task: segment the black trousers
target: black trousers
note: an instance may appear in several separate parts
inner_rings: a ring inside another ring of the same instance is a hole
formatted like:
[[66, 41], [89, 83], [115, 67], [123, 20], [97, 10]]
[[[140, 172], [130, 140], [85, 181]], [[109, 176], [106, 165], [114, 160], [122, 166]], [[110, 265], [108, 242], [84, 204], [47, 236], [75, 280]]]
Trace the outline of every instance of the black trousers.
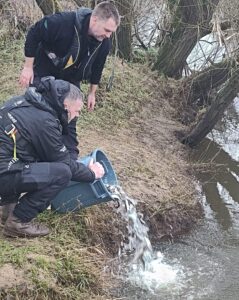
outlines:
[[[18, 203], [12, 213], [23, 222], [29, 222], [48, 207], [52, 199], [63, 189], [67, 186], [72, 176], [70, 169], [66, 164], [53, 162], [49, 163], [44, 162], [40, 163], [33, 163], [26, 165], [22, 172], [11, 173], [0, 175], [0, 197], [1, 195], [0, 205], [11, 203]], [[20, 197], [21, 193], [25, 193], [24, 195]]]

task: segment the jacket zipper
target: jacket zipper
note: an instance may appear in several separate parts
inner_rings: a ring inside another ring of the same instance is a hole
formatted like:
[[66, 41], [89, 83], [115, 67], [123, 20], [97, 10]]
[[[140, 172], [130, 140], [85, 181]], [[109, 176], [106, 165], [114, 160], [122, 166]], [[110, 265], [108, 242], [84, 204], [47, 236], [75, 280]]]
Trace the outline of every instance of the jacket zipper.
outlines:
[[89, 58], [84, 68], [83, 73], [82, 80], [84, 80], [84, 78], [85, 70], [93, 56], [100, 46], [101, 46], [102, 42], [101, 42], [93, 52]]
[[79, 35], [77, 31], [76, 26], [74, 26], [75, 31], [77, 36], [78, 45], [77, 54], [75, 60], [72, 65], [67, 66], [69, 67], [64, 67], [64, 69], [66, 69], [70, 67], [76, 63], [74, 62], [77, 62], [79, 56], [81, 44], [80, 46], [80, 40]]

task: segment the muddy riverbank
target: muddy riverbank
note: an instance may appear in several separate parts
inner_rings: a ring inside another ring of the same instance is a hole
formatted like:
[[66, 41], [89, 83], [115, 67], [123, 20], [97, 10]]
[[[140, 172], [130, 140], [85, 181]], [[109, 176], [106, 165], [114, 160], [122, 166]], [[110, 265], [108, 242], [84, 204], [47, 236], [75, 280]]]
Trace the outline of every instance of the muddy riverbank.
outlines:
[[[154, 245], [164, 238], [171, 238], [186, 231], [190, 230], [202, 214], [197, 194], [194, 176], [187, 158], [190, 150], [178, 141], [174, 132], [184, 128], [175, 117], [177, 113], [177, 100], [180, 104], [180, 97], [173, 92], [177, 90], [176, 82], [159, 78], [142, 65], [128, 65], [118, 61], [115, 67], [115, 76], [112, 90], [107, 92], [105, 88], [112, 70], [112, 61], [109, 60], [98, 94], [96, 110], [92, 113], [84, 112], [78, 123], [78, 129], [81, 157], [97, 148], [103, 150], [112, 162], [120, 183], [129, 196], [137, 200], [137, 209], [143, 213], [146, 222], [150, 229], [149, 235]], [[108, 287], [112, 284], [109, 279], [108, 275], [102, 273], [105, 264], [116, 255], [125, 230], [124, 224], [113, 211], [112, 202], [80, 211], [78, 214], [62, 215], [57, 215], [48, 211], [40, 216], [40, 220], [48, 224], [51, 229], [50, 237], [32, 240], [18, 239], [19, 240], [5, 239], [0, 232], [0, 273], [9, 274], [6, 278], [0, 282], [0, 294], [3, 300], [8, 295], [17, 295], [24, 299], [29, 299], [38, 295], [47, 299], [111, 299]], [[22, 61], [16, 54], [21, 49], [21, 45], [8, 43], [9, 51], [2, 56], [2, 69], [7, 70], [3, 75], [0, 96], [1, 102], [12, 95], [22, 93], [17, 84], [18, 74]], [[14, 62], [11, 53], [16, 53]]]

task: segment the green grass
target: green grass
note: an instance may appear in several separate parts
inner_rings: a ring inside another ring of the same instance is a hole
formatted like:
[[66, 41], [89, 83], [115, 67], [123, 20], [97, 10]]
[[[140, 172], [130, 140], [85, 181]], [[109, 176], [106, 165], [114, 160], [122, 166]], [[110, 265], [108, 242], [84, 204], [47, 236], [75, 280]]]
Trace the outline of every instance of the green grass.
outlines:
[[0, 289], [0, 296], [9, 295], [15, 296], [18, 295], [19, 299], [29, 299], [33, 298], [37, 295], [42, 299], [83, 299], [81, 293], [97, 293], [100, 291], [99, 278], [100, 272], [98, 268], [101, 264], [95, 255], [92, 255], [87, 237], [87, 231], [85, 226], [84, 215], [83, 213], [61, 215], [47, 211], [42, 214], [38, 218], [40, 222], [45, 222], [51, 229], [51, 233], [48, 237], [36, 239], [18, 239], [0, 240], [0, 268], [6, 264], [10, 264], [17, 270], [24, 270], [25, 287], [22, 291], [21, 286], [10, 289]]
[[27, 259], [27, 255], [35, 250], [35, 246], [25, 246], [19, 245], [21, 246], [16, 246], [9, 241], [4, 240], [0, 240], [0, 267], [5, 264], [7, 263], [11, 263], [17, 266], [17, 267], [21, 267], [26, 263]]
[[1, 74], [0, 97], [0, 103], [6, 100], [12, 96], [20, 94], [22, 90], [18, 84], [18, 80], [20, 75], [20, 71], [23, 63], [23, 39], [19, 40], [14, 41], [10, 40], [4, 41], [0, 41], [0, 51], [1, 55], [0, 56]]
[[[80, 128], [99, 128], [99, 126], [103, 129], [111, 131], [121, 126], [125, 126], [127, 120], [136, 113], [139, 112], [147, 98], [149, 97], [151, 92], [147, 83], [148, 78], [141, 70], [142, 66], [136, 64], [131, 67], [130, 65], [126, 65], [122, 66], [118, 60], [115, 67], [113, 67], [113, 58], [109, 57], [106, 66], [104, 70], [100, 87], [97, 92], [96, 105], [96, 110], [91, 113], [85, 113], [86, 109], [86, 104], [85, 109], [78, 122]], [[115, 68], [113, 84], [111, 91], [106, 90], [107, 85], [113, 69], [111, 68]], [[87, 86], [83, 85], [83, 90], [87, 97]]]

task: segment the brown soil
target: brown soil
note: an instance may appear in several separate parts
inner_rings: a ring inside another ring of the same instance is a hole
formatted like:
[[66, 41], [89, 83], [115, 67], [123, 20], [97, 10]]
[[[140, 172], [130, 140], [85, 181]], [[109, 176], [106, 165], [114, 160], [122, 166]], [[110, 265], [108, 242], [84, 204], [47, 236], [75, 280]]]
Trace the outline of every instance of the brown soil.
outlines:
[[1, 289], [12, 288], [21, 285], [25, 283], [24, 276], [23, 277], [24, 273], [23, 270], [17, 269], [14, 268], [13, 265], [9, 264], [4, 264], [0, 269], [0, 291]]
[[[103, 150], [111, 161], [117, 174], [120, 184], [129, 196], [137, 200], [139, 211], [144, 213], [145, 220], [150, 228], [150, 236], [152, 241], [158, 241], [162, 238], [174, 237], [190, 229], [202, 213], [195, 191], [194, 180], [187, 159], [188, 149], [177, 140], [175, 132], [184, 128], [182, 124], [174, 120], [175, 110], [163, 96], [163, 92], [159, 93], [155, 82], [151, 81], [153, 93], [151, 98], [146, 100], [141, 112], [129, 119], [126, 125], [117, 129], [105, 130], [98, 128], [91, 128], [85, 131], [79, 131], [79, 137], [81, 142], [82, 156], [86, 155], [95, 148]], [[117, 251], [120, 242], [116, 239], [119, 234], [120, 221], [117, 216], [113, 214], [109, 205], [89, 209], [89, 226], [92, 231], [92, 237], [95, 243], [100, 241], [112, 254], [112, 250]], [[115, 230], [111, 227], [115, 225]], [[116, 242], [116, 247], [113, 246]]]

